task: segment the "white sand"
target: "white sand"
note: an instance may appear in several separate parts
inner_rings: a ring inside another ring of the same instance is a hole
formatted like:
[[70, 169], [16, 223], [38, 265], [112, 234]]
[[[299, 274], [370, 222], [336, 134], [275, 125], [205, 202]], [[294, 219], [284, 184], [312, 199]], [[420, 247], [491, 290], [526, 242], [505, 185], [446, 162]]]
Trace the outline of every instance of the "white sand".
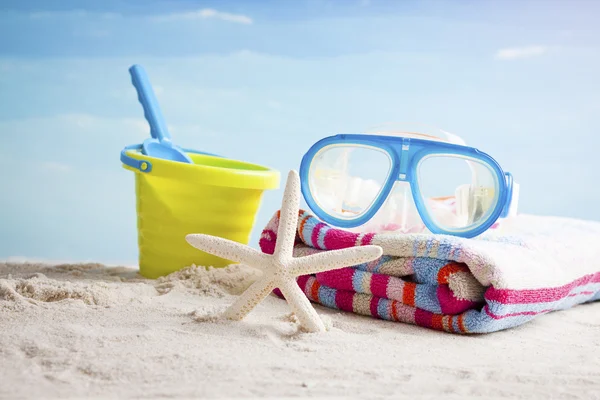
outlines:
[[271, 296], [241, 322], [214, 321], [214, 316], [234, 300], [233, 294], [240, 293], [259, 272], [239, 266], [206, 272], [203, 268], [189, 269], [157, 281], [141, 279], [134, 269], [87, 265], [50, 267], [38, 264], [0, 264], [0, 398], [268, 398], [277, 399], [294, 398], [333, 399], [355, 398], [382, 399], [415, 398], [481, 398], [600, 399], [600, 303], [595, 303], [545, 315], [522, 327], [493, 334], [463, 337], [403, 324], [376, 320], [315, 306], [330, 328], [326, 334], [301, 333], [284, 300]]

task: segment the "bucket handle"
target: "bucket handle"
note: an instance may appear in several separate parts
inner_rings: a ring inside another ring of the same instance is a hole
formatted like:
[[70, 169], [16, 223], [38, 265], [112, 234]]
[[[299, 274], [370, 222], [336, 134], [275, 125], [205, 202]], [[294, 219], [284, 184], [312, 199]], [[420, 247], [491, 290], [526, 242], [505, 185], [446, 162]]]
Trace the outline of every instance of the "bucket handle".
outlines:
[[[121, 152], [120, 159], [122, 163], [128, 166], [136, 169], [143, 173], [147, 173], [151, 172], [152, 168], [152, 163], [147, 160], [139, 160], [132, 157], [126, 154], [128, 150], [142, 150], [142, 144], [127, 145]], [[207, 155], [217, 157], [222, 157], [215, 154], [188, 149], [183, 148], [183, 151], [189, 153]]]

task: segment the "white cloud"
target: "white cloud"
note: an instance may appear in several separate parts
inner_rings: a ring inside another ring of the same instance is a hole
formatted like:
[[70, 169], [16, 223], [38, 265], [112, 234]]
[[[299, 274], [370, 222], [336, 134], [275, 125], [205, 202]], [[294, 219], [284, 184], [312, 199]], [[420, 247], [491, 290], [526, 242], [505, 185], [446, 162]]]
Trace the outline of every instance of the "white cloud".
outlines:
[[506, 60], [512, 60], [522, 58], [527, 58], [531, 57], [540, 56], [544, 54], [548, 51], [548, 47], [542, 46], [529, 46], [525, 47], [520, 47], [506, 48], [498, 50], [495, 55], [495, 59]]
[[[146, 18], [153, 21], [182, 21], [187, 20], [191, 21], [205, 19], [218, 19], [224, 21], [243, 24], [252, 24], [253, 20], [248, 16], [241, 14], [236, 14], [218, 11], [210, 8], [166, 14], [151, 15]], [[43, 11], [33, 12], [28, 15], [32, 19], [72, 18], [85, 18], [114, 19], [124, 17], [121, 14], [112, 12], [93, 12], [77, 9], [72, 10], [56, 11]]]
[[212, 18], [230, 22], [245, 24], [252, 24], [253, 20], [249, 17], [245, 15], [222, 12], [212, 9], [207, 8], [194, 11], [190, 11], [178, 13], [174, 13], [161, 15], [157, 15], [150, 17], [151, 20], [160, 21], [171, 21], [192, 20], [207, 19]]

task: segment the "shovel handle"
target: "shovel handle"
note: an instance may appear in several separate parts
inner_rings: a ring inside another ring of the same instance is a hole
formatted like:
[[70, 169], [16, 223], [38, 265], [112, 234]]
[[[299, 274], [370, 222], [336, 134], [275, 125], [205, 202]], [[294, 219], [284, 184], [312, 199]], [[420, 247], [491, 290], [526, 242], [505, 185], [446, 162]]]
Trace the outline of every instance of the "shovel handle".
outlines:
[[137, 91], [138, 99], [143, 108], [145, 118], [150, 126], [150, 131], [152, 138], [157, 139], [161, 142], [168, 142], [164, 144], [172, 142], [161, 111], [145, 70], [139, 65], [135, 64], [129, 68], [132, 83], [136, 90]]

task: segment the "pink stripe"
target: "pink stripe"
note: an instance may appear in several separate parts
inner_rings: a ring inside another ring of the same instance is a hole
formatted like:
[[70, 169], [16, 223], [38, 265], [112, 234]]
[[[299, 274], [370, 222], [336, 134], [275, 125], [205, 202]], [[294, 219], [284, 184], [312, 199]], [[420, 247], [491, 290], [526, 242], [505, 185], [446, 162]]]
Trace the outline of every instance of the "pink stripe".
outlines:
[[414, 263], [415, 259], [414, 258], [410, 258], [407, 263], [408, 270], [406, 272], [414, 273]]
[[304, 276], [300, 276], [297, 278], [297, 282], [300, 288], [304, 291], [308, 282], [311, 277], [310, 275], [302, 275]]
[[497, 315], [492, 313], [489, 309], [487, 305], [484, 308], [484, 309], [487, 315], [494, 319], [498, 320], [506, 318], [511, 317], [526, 315], [535, 315], [547, 313], [553, 311], [552, 309], [546, 309], [541, 311], [535, 312], [532, 311], [528, 312], [523, 312], [513, 313], [502, 315]]
[[378, 297], [385, 298], [387, 297], [387, 289], [390, 276], [386, 275], [378, 274], [373, 274], [371, 278], [370, 289], [372, 294]]
[[396, 312], [399, 321], [407, 323], [415, 324], [416, 313], [416, 309], [395, 300]]
[[485, 298], [489, 301], [496, 301], [505, 304], [519, 304], [536, 303], [557, 301], [568, 296], [575, 288], [592, 283], [600, 283], [600, 272], [584, 276], [566, 285], [554, 288], [550, 288], [523, 290], [497, 289], [490, 287], [485, 294]]
[[403, 298], [404, 281], [400, 279], [394, 278], [390, 278], [389, 283], [386, 290], [386, 295], [381, 297], [390, 299], [397, 300], [401, 302]]
[[274, 231], [270, 230], [264, 230], [259, 241], [259, 245], [262, 251], [267, 254], [273, 254], [275, 249], [275, 244], [276, 234]]
[[316, 275], [317, 280], [322, 284], [333, 288], [353, 291], [353, 282], [354, 268], [340, 268], [342, 269], [328, 271], [324, 272], [318, 273]]
[[370, 311], [372, 316], [379, 316], [378, 312], [378, 308], [379, 298], [374, 296], [372, 296], [370, 303]]
[[420, 326], [431, 328], [432, 328], [432, 321], [433, 313], [430, 312], [422, 309], [417, 308], [415, 311], [415, 323]]
[[324, 244], [328, 250], [333, 250], [346, 248], [351, 247], [355, 247], [356, 241], [359, 234], [341, 230], [337, 229], [329, 229], [326, 233], [324, 239]]
[[439, 285], [437, 289], [437, 296], [440, 303], [442, 314], [451, 315], [456, 315], [473, 308], [476, 303], [468, 300], [459, 299], [455, 297], [453, 293], [450, 289], [448, 285]]
[[380, 259], [375, 259], [367, 264], [367, 267], [368, 271], [373, 272], [373, 270], [375, 270], [379, 264]]
[[[526, 311], [501, 315], [498, 315], [491, 312], [487, 304], [484, 309], [487, 314], [494, 319], [498, 320], [510, 317], [525, 315], [535, 315], [542, 314], [550, 312], [557, 310], [555, 309], [546, 309], [539, 311]], [[565, 297], [573, 297], [581, 295], [593, 295], [597, 292], [587, 291], [577, 293], [571, 294]]]
[[339, 309], [344, 311], [353, 312], [353, 300], [354, 292], [345, 291], [337, 290], [335, 297], [335, 302]]
[[365, 235], [364, 236], [361, 241], [361, 245], [370, 245], [374, 236], [375, 236], [375, 233], [369, 233]]

